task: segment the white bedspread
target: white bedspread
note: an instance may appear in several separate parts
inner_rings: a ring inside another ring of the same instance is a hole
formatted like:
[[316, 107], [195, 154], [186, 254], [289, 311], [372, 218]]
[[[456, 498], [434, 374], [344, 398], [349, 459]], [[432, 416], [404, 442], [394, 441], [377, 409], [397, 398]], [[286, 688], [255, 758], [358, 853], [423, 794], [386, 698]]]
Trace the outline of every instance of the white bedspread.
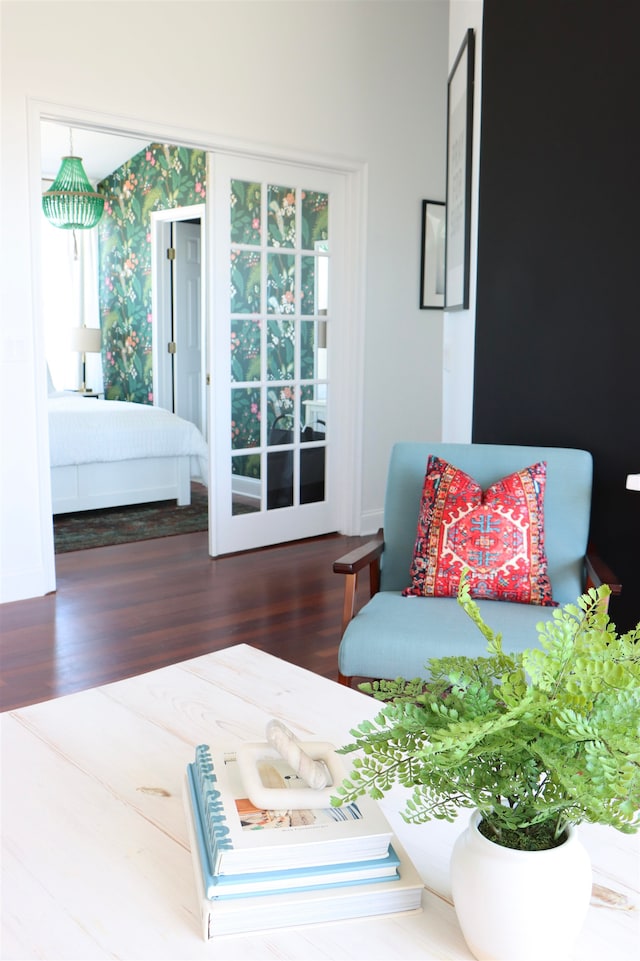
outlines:
[[159, 407], [126, 402], [84, 398], [76, 394], [61, 392], [49, 395], [49, 427], [51, 467], [169, 456], [191, 456], [191, 477], [206, 484], [208, 479], [208, 445], [195, 425]]

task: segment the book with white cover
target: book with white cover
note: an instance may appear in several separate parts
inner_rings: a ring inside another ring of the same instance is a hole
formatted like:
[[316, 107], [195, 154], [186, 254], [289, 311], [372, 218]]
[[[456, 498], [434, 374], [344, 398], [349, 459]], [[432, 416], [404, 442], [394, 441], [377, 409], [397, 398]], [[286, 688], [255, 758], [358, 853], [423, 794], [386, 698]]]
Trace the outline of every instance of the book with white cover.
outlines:
[[306, 867], [297, 867], [252, 873], [215, 875], [211, 871], [204, 827], [191, 771], [187, 770], [184, 792], [184, 800], [191, 850], [197, 849], [199, 865], [202, 871], [204, 896], [209, 899], [245, 897], [257, 894], [282, 893], [299, 890], [303, 888], [322, 888], [337, 885], [372, 883], [381, 880], [399, 879], [398, 867], [401, 862], [391, 844], [384, 857], [376, 859]]
[[185, 799], [196, 890], [203, 937], [207, 941], [219, 936], [252, 933], [283, 927], [314, 924], [384, 915], [418, 913], [422, 911], [422, 894], [424, 885], [414, 865], [396, 838], [392, 836], [392, 846], [399, 858], [399, 878], [364, 884], [333, 885], [325, 887], [231, 898], [207, 898], [203, 881], [205, 874], [190, 812], [188, 794], [185, 789]]
[[[377, 802], [366, 795], [355, 803], [334, 808], [277, 811], [257, 809], [247, 798], [234, 753], [198, 745], [195, 760], [188, 768], [200, 810], [212, 875], [243, 874], [378, 859], [386, 856], [392, 835], [391, 827]], [[278, 778], [282, 783], [300, 783], [298, 777], [283, 760], [269, 758], [266, 776]]]

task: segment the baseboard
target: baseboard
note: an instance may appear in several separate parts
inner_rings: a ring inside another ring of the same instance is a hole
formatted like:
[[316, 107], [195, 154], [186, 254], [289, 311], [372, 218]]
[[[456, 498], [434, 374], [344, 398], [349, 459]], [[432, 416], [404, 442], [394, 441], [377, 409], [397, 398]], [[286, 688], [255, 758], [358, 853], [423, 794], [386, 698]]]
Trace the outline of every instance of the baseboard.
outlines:
[[383, 527], [383, 509], [379, 509], [375, 511], [365, 512], [361, 515], [359, 536], [366, 536], [377, 533], [378, 530]]

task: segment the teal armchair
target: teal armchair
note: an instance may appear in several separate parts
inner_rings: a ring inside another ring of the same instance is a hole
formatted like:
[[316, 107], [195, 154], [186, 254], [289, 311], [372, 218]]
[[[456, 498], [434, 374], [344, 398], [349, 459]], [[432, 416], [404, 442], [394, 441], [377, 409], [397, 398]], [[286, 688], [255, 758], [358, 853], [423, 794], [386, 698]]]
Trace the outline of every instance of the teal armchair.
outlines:
[[[485, 639], [454, 597], [402, 597], [402, 591], [408, 586], [427, 460], [432, 453], [472, 476], [483, 489], [510, 474], [539, 461], [548, 463], [544, 506], [546, 551], [553, 598], [560, 606], [574, 601], [589, 587], [608, 582], [614, 595], [623, 589], [614, 574], [588, 545], [592, 489], [592, 455], [587, 451], [564, 448], [500, 445], [399, 442], [392, 448], [384, 502], [384, 526], [374, 539], [335, 561], [332, 569], [345, 578], [342, 632], [338, 656], [339, 681], [350, 686], [354, 678], [392, 679], [425, 676], [427, 660], [449, 654], [476, 656], [484, 652]], [[505, 651], [518, 651], [536, 644], [536, 624], [552, 616], [555, 608], [500, 600], [480, 600], [480, 611], [491, 628], [503, 635]], [[359, 576], [369, 574], [368, 599], [357, 609]]]

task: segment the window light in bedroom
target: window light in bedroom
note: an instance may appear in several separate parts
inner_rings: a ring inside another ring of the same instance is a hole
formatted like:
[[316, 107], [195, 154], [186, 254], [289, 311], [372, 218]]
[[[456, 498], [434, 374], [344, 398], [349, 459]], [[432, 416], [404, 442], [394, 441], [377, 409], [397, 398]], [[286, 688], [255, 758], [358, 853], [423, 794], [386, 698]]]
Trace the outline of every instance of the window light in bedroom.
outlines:
[[104, 196], [94, 191], [82, 165], [82, 158], [73, 155], [72, 135], [70, 131], [70, 155], [63, 157], [60, 169], [50, 189], [43, 194], [42, 203], [44, 214], [53, 226], [63, 229], [89, 229], [97, 225], [103, 213], [105, 201]]

